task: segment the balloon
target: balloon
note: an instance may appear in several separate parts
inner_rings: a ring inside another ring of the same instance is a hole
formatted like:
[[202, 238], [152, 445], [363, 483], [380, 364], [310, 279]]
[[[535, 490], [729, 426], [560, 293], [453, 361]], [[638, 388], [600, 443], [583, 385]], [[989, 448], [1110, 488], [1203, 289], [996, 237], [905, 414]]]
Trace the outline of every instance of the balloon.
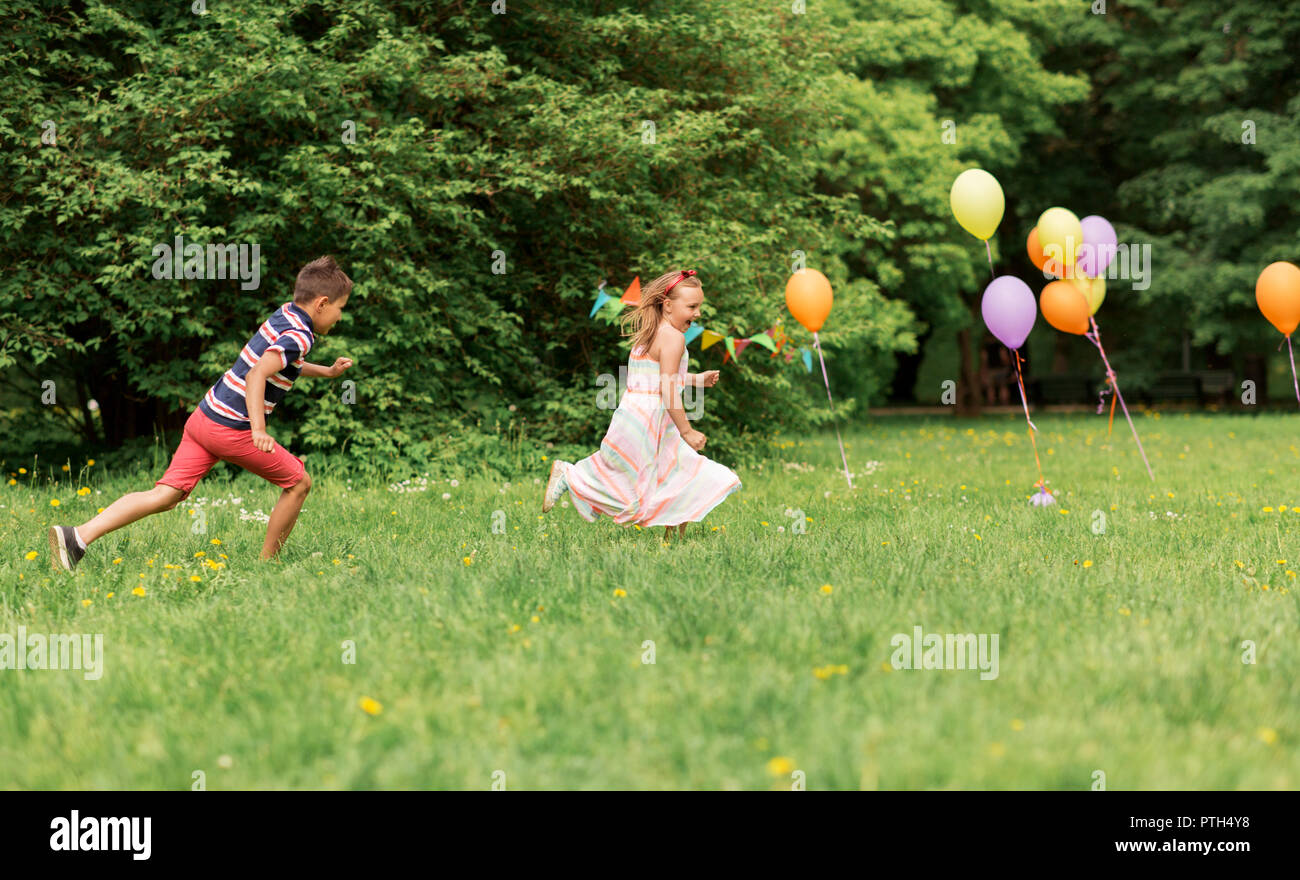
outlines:
[[960, 174], [953, 183], [950, 194], [950, 201], [953, 214], [964, 229], [981, 240], [987, 240], [994, 234], [1003, 216], [1005, 205], [1004, 194], [996, 178], [981, 169], [968, 169]]
[[1052, 249], [1057, 248], [1065, 270], [1062, 274], [1068, 277], [1072, 275], [1078, 248], [1083, 243], [1082, 228], [1076, 215], [1064, 208], [1054, 207], [1044, 212], [1039, 219], [1037, 228], [1040, 245], [1046, 255], [1053, 256]]
[[1105, 277], [1090, 278], [1077, 276], [1070, 281], [1088, 302], [1090, 315], [1095, 315], [1105, 297], [1106, 291], [1106, 281]]
[[1089, 329], [1089, 306], [1087, 301], [1074, 284], [1068, 281], [1059, 280], [1052, 282], [1045, 286], [1040, 297], [1040, 307], [1045, 319], [1055, 328], [1063, 332], [1081, 335]]
[[816, 332], [820, 330], [831, 310], [833, 298], [832, 289], [829, 281], [822, 273], [814, 269], [803, 268], [792, 274], [786, 285], [786, 300], [789, 311], [809, 332]]
[[1258, 306], [1263, 314], [1283, 335], [1289, 336], [1300, 323], [1300, 268], [1288, 262], [1279, 261], [1271, 264], [1263, 270], [1256, 283], [1256, 297]]
[[1102, 217], [1095, 215], [1089, 215], [1080, 221], [1084, 246], [1080, 251], [1078, 259], [1079, 265], [1084, 274], [1091, 278], [1096, 278], [1101, 276], [1114, 258], [1117, 247], [1117, 235], [1112, 225]]
[[1037, 268], [1054, 276], [1060, 278], [1062, 274], [1061, 268], [1056, 261], [1048, 261], [1039, 242], [1038, 231], [1036, 227], [1030, 232], [1027, 242], [1027, 250], [1031, 261]]
[[985, 289], [981, 304], [981, 310], [984, 321], [990, 332], [1009, 348], [1014, 350], [1022, 346], [1035, 322], [1037, 310], [1031, 289], [1017, 277], [1005, 275], [994, 279]]

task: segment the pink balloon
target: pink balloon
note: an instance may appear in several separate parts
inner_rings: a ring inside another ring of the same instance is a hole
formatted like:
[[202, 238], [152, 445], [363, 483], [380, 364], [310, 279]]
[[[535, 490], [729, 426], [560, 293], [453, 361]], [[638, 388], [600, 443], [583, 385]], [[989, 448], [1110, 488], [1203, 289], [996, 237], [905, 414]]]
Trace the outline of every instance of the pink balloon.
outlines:
[[1090, 278], [1099, 277], [1107, 268], [1115, 256], [1117, 245], [1117, 235], [1112, 225], [1105, 219], [1097, 215], [1089, 215], [1081, 220], [1083, 235], [1083, 243], [1078, 250], [1077, 268]]
[[991, 333], [1010, 349], [1020, 349], [1036, 321], [1037, 307], [1035, 298], [1029, 287], [1017, 277], [1005, 275], [996, 278], [985, 288], [981, 304], [981, 312], [985, 323]]

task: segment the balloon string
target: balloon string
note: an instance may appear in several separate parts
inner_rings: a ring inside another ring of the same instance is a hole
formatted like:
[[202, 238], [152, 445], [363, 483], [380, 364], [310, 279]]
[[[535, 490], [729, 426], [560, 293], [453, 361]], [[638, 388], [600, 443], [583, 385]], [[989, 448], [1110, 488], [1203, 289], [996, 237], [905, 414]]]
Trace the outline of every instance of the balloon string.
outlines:
[[1042, 472], [1041, 463], [1037, 449], [1035, 436], [1037, 429], [1030, 418], [1027, 407], [1027, 401], [1022, 376], [1018, 349], [1012, 349], [1019, 390], [1028, 425], [1028, 431], [1035, 459], [1039, 480], [1035, 487], [1045, 491], [1045, 482]]
[[1293, 384], [1296, 389], [1297, 400], [1300, 404], [1300, 382], [1297, 381], [1295, 364], [1290, 335], [1288, 333], [1286, 340], [1288, 348], [1288, 352], [1293, 375]]
[[994, 272], [991, 255], [991, 248], [989, 244], [989, 240], [985, 238], [984, 242], [986, 246], [986, 250], [991, 276], [996, 277]]
[[1117, 382], [1115, 374], [1109, 363], [1105, 352], [1100, 340], [1099, 328], [1094, 317], [1090, 316], [1089, 320], [1092, 327], [1092, 333], [1084, 332], [1085, 337], [1097, 347], [1106, 370], [1107, 379], [1113, 387], [1117, 398], [1129, 424], [1150, 478], [1154, 483], [1154, 476], [1130, 415]]
[[831, 405], [832, 418], [834, 423], [839, 447], [841, 454], [845, 477], [851, 490], [853, 486], [849, 471], [844, 447], [837, 422], [834, 417], [833, 405], [827, 372], [819, 342], [818, 332], [814, 332], [814, 342], [818, 355], [828, 396], [828, 401]]
[[1113, 426], [1116, 398], [1112, 397], [1110, 409], [1110, 413], [1108, 425], [1108, 439], [1111, 437]]
[[1107, 395], [1111, 395], [1110, 417], [1108, 423], [1108, 439], [1112, 434], [1116, 398], [1112, 395], [1114, 384], [1108, 376], [1104, 385], [1099, 394], [1099, 402], [1097, 410], [1097, 414], [1102, 414], [1105, 408], [1105, 399]]

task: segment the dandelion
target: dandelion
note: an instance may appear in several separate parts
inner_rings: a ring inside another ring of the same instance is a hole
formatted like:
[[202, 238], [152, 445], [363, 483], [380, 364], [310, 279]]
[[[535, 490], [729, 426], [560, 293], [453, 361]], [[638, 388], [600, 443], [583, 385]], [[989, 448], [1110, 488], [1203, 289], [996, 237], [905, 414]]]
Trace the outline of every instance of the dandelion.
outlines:
[[382, 704], [375, 700], [367, 696], [362, 696], [359, 701], [359, 707], [369, 715], [376, 716], [383, 711]]
[[25, 474], [27, 473], [27, 469], [22, 467], [21, 466], [18, 470], [19, 475], [20, 474]]
[[1278, 735], [1275, 729], [1268, 727], [1260, 727], [1257, 731], [1256, 735], [1259, 740], [1269, 746], [1275, 745], [1278, 739]]
[[832, 593], [834, 588], [829, 584], [825, 584], [820, 587], [820, 592], [828, 595]]
[[539, 623], [540, 621], [540, 617], [536, 615], [533, 615], [530, 619], [531, 624], [532, 623]]
[[51, 499], [49, 503], [51, 507], [56, 507], [60, 506], [60, 501], [56, 498]]
[[37, 551], [30, 551], [26, 553], [24, 558], [29, 561], [36, 559], [39, 555]]
[[624, 589], [620, 588], [616, 588], [613, 592], [614, 597], [619, 598], [626, 597], [627, 593]]
[[213, 538], [210, 540], [210, 544], [216, 546], [220, 546], [223, 542], [218, 538]]
[[132, 591], [133, 595], [140, 597], [144, 597], [146, 593], [145, 589], [141, 586], [137, 586]]
[[197, 575], [191, 575], [188, 579], [192, 582], [201, 582], [202, 580], [201, 576]]
[[516, 633], [521, 630], [521, 626], [518, 624], [511, 624], [509, 630], [510, 633]]
[[61, 469], [65, 472], [69, 472], [70, 471], [70, 467], [67, 463], [63, 464]]
[[1012, 731], [1022, 731], [1025, 727], [1025, 723], [1020, 719], [1013, 719], [1010, 724]]
[[1118, 611], [1119, 614], [1123, 616], [1131, 616], [1131, 610], [1126, 607], [1121, 607]]
[[115, 596], [115, 592], [110, 592], [106, 594], [106, 599], [111, 599]]
[[93, 467], [95, 464], [95, 460], [93, 459], [88, 459], [86, 463], [87, 467]]
[[463, 557], [462, 561], [465, 566], [469, 566], [473, 564], [474, 560], [472, 556]]
[[77, 495], [83, 497], [89, 495], [91, 492], [91, 488], [83, 486], [77, 490]]
[[1091, 560], [1085, 560], [1083, 563], [1083, 567], [1086, 568], [1091, 567], [1093, 564]]
[[82, 599], [81, 603], [83, 607], [88, 607], [93, 604], [92, 600], [88, 599]]
[[766, 764], [767, 771], [772, 775], [777, 777], [786, 776], [793, 772], [794, 766], [790, 759], [782, 756], [777, 756], [769, 760]]

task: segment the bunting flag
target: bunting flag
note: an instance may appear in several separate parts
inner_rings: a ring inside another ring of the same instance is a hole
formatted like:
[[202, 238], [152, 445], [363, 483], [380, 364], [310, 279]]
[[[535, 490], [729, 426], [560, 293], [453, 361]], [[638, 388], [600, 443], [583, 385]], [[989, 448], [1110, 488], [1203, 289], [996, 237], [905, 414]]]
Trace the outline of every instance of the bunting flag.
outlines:
[[700, 326], [691, 326], [685, 334], [685, 344], [688, 345], [695, 339], [701, 335], [704, 331]]
[[639, 304], [641, 296], [641, 288], [639, 280], [639, 276], [635, 276], [633, 280], [625, 290], [621, 298], [622, 303], [635, 306]]
[[702, 337], [701, 350], [707, 349], [712, 345], [723, 339], [723, 335], [710, 330], [702, 330]]
[[724, 342], [726, 349], [732, 358], [736, 357], [735, 341], [734, 337], [726, 336]]
[[601, 308], [609, 301], [614, 298], [610, 295], [601, 290], [595, 303], [591, 310], [589, 317], [594, 318]]
[[769, 331], [747, 338], [746, 343], [752, 342], [766, 348], [775, 353], [776, 348]]
[[812, 372], [812, 355], [810, 350], [806, 349], [801, 349], [802, 356], [807, 372]]

